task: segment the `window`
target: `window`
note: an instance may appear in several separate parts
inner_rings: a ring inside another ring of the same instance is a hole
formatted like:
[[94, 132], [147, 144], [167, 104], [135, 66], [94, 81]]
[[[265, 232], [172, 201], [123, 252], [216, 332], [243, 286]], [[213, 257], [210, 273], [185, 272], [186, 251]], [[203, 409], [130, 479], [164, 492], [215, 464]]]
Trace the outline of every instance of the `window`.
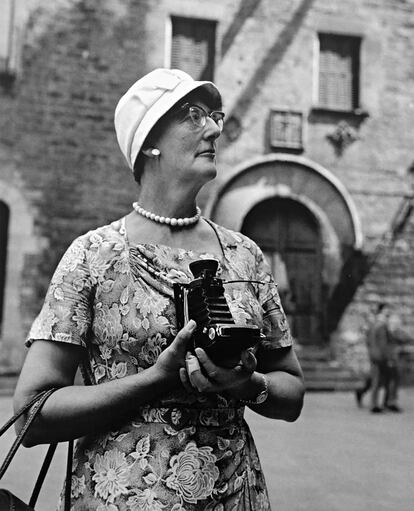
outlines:
[[329, 34], [319, 34], [319, 84], [318, 97], [319, 107], [334, 110], [352, 111], [359, 107], [359, 60], [361, 39], [359, 37]]
[[9, 216], [9, 208], [4, 202], [0, 201], [0, 335], [3, 316], [3, 312], [4, 292], [6, 280], [6, 265], [8, 238]]
[[0, 26], [0, 86], [3, 91], [11, 91], [13, 85], [16, 77], [17, 51], [17, 44], [20, 39], [18, 35], [19, 29], [15, 23], [15, 0], [5, 0], [1, 3]]
[[171, 68], [177, 68], [189, 73], [195, 80], [213, 80], [214, 76], [215, 46], [216, 32], [216, 22], [202, 19], [175, 17], [172, 18]]
[[303, 149], [302, 130], [303, 122], [303, 116], [301, 112], [286, 110], [272, 110], [270, 114], [270, 144], [271, 148], [296, 149]]
[[8, 63], [10, 58], [11, 48], [11, 42], [12, 32], [14, 13], [14, 1], [10, 0], [5, 0], [2, 4], [2, 14], [0, 17], [0, 71], [3, 72], [8, 68]]

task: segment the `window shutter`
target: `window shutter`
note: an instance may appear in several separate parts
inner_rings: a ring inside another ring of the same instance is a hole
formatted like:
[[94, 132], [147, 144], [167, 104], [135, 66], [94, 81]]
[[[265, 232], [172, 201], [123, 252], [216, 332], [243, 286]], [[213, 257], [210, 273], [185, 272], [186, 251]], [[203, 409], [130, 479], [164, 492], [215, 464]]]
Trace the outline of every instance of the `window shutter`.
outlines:
[[188, 73], [196, 80], [213, 80], [215, 53], [215, 42], [216, 22], [190, 18], [184, 18], [172, 17], [172, 38], [171, 61], [171, 67], [180, 69]]
[[352, 110], [358, 106], [359, 52], [359, 47], [360, 43], [359, 38], [326, 34], [320, 34], [319, 83], [319, 105], [327, 108], [343, 110]]

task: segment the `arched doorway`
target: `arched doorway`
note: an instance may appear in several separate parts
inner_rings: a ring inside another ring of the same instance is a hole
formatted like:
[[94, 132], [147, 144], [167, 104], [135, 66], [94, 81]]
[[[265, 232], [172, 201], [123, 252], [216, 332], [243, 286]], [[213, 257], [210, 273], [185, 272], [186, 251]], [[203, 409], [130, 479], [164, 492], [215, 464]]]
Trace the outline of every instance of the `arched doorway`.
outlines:
[[9, 216], [9, 208], [4, 202], [0, 201], [0, 334], [1, 336], [3, 316], [4, 294], [6, 279], [6, 270], [7, 254], [8, 238]]
[[303, 345], [321, 345], [325, 339], [325, 327], [324, 323], [322, 269], [323, 261], [321, 236], [319, 223], [309, 209], [299, 202], [288, 198], [275, 197], [261, 202], [251, 209], [243, 221], [242, 232], [257, 242], [264, 252], [270, 263], [277, 282], [280, 295], [291, 326], [293, 336]]
[[[28, 206], [26, 199], [19, 189], [7, 181], [0, 179], [0, 294], [2, 319], [0, 337], [0, 369], [5, 368], [9, 371], [19, 370], [25, 355], [24, 345], [21, 341], [24, 337], [28, 322], [33, 319], [26, 314], [26, 307], [22, 307], [22, 296], [31, 294], [31, 283], [24, 276], [24, 266], [29, 257], [34, 258], [39, 254], [42, 248], [40, 238], [34, 235], [33, 215]], [[19, 175], [14, 167], [4, 169], [6, 175]]]

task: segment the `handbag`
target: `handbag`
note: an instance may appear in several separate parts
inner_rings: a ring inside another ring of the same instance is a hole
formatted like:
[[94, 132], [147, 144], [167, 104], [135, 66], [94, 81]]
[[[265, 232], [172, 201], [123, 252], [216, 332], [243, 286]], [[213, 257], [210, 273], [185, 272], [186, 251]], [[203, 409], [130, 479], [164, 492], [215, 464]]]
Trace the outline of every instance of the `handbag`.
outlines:
[[[53, 392], [58, 389], [53, 388], [42, 392], [37, 395], [23, 407], [0, 428], [0, 437], [26, 412], [30, 410], [29, 414], [25, 423], [13, 443], [0, 468], [0, 480], [1, 480], [23, 440], [29, 428], [40, 411], [43, 405]], [[11, 492], [0, 487], [0, 511], [34, 511], [37, 500], [42, 486], [57, 446], [57, 443], [51, 443], [49, 446], [30, 499], [28, 504], [25, 503]], [[66, 471], [64, 510], [69, 511], [70, 507], [72, 471], [73, 440], [68, 442], [68, 451]]]

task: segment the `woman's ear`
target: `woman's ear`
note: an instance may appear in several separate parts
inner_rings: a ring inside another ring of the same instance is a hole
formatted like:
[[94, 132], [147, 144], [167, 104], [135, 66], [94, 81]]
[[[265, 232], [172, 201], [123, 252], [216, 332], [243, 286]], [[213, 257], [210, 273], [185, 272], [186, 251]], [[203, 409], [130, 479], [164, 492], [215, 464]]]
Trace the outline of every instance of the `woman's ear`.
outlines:
[[158, 148], [150, 147], [146, 147], [148, 148], [143, 148], [142, 151], [144, 155], [150, 158], [158, 158], [160, 155], [161, 154], [159, 149]]

